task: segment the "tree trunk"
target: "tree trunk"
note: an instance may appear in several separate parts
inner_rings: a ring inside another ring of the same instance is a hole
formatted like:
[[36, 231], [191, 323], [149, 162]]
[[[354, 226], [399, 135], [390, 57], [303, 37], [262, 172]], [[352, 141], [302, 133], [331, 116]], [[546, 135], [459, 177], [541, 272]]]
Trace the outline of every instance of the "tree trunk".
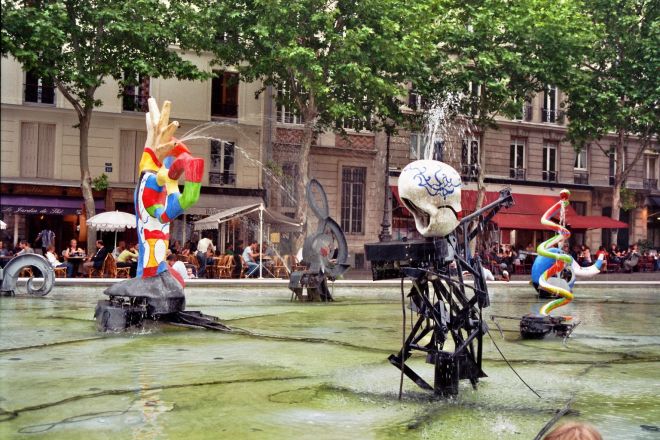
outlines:
[[317, 117], [317, 111], [311, 99], [311, 103], [303, 114], [305, 121], [301, 149], [299, 153], [298, 168], [300, 174], [296, 180], [296, 193], [297, 197], [296, 218], [302, 225], [302, 232], [295, 237], [295, 250], [302, 248], [309, 229], [311, 225], [308, 221], [307, 216], [308, 206], [306, 194], [306, 188], [309, 181], [309, 156], [312, 143], [314, 139], [314, 133]]
[[[477, 179], [477, 197], [475, 207], [475, 211], [481, 209], [484, 203], [486, 191], [485, 180], [485, 175], [486, 171], [485, 168], [486, 160], [485, 147], [483, 144], [483, 140], [484, 136], [482, 130], [479, 137], [479, 143]], [[475, 255], [477, 240], [473, 240], [469, 245], [471, 255]], [[471, 229], [477, 226], [476, 220], [470, 227]]]
[[[93, 196], [91, 175], [89, 169], [88, 141], [90, 124], [92, 115], [92, 109], [87, 109], [79, 116], [79, 152], [81, 179], [81, 186], [87, 220], [96, 214], [95, 209], [95, 204]], [[93, 252], [95, 248], [95, 230], [90, 228], [87, 235], [87, 249], [88, 253]]]
[[[624, 177], [623, 175], [624, 171], [623, 167], [625, 162], [625, 151], [624, 147], [625, 131], [620, 128], [617, 134], [616, 151], [615, 170], [614, 183], [612, 191], [612, 199], [611, 218], [618, 221], [620, 217], [620, 196], [624, 181]], [[612, 243], [617, 243], [618, 237], [618, 229], [612, 229], [610, 238]]]

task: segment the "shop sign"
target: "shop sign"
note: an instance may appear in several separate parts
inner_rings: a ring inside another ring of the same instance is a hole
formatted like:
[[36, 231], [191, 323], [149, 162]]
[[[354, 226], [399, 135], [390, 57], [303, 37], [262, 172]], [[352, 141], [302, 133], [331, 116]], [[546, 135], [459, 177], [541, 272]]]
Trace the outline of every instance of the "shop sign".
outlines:
[[52, 207], [30, 207], [8, 206], [2, 206], [2, 214], [10, 214], [33, 215], [63, 215], [67, 213], [73, 213], [80, 214], [82, 210], [66, 210], [62, 208]]

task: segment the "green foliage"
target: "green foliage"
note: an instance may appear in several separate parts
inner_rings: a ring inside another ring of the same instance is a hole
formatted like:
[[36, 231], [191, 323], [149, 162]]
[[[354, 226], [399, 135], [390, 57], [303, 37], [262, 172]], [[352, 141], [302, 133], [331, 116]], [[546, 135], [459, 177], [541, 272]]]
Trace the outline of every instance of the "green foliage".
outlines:
[[[462, 94], [458, 110], [467, 115], [471, 115], [475, 125], [481, 129], [496, 126], [495, 117], [499, 115], [512, 118], [520, 114], [525, 100], [543, 89], [548, 84], [561, 85], [570, 80], [571, 73], [591, 44], [592, 39], [585, 29], [589, 28], [587, 19], [573, 2], [563, 2], [543, 0], [520, 0], [513, 2], [506, 0], [448, 0], [443, 2], [446, 7], [442, 25], [438, 26], [436, 39], [447, 56], [441, 70], [448, 73], [446, 80], [454, 91]], [[479, 93], [473, 93], [469, 85], [481, 87]]]
[[655, 249], [654, 245], [652, 240], [646, 239], [645, 240], [639, 239], [637, 242], [638, 247], [641, 254], [643, 254], [651, 250]]
[[[644, 0], [582, 0], [581, 7], [591, 18], [591, 28], [595, 36], [593, 48], [582, 62], [580, 70], [565, 89], [569, 93], [568, 116], [570, 120], [569, 136], [578, 147], [612, 132], [641, 135], [643, 141], [658, 135], [660, 116], [660, 83], [658, 79], [658, 67], [660, 63], [660, 9], [657, 3]], [[628, 169], [632, 169], [632, 164], [626, 164]]]
[[620, 191], [620, 200], [619, 204], [621, 208], [625, 211], [629, 211], [637, 207], [636, 194], [633, 190], [623, 187], [622, 187]]
[[98, 176], [92, 180], [92, 186], [94, 190], [98, 191], [102, 191], [108, 188], [108, 176], [104, 173], [103, 173], [99, 176]]
[[172, 44], [179, 43], [184, 50], [194, 41], [193, 37], [188, 35], [186, 23], [194, 20], [197, 14], [191, 4], [176, 0], [165, 3], [158, 0], [125, 1], [121, 0], [86, 1], [80, 2], [69, 0], [44, 0], [30, 3], [28, 7], [22, 0], [3, 0], [2, 5], [3, 26], [1, 32], [3, 56], [10, 54], [20, 62], [26, 70], [32, 70], [41, 77], [52, 79], [63, 94], [74, 106], [79, 116], [102, 104], [94, 96], [96, 91], [108, 77], [122, 81], [124, 71], [155, 77], [176, 77], [182, 79], [195, 79], [207, 77], [205, 73], [199, 71], [194, 64], [181, 58], [179, 54], [171, 49]]
[[328, 129], [340, 130], [336, 122], [346, 119], [368, 121], [367, 128], [378, 129], [385, 122], [399, 122], [403, 120], [401, 109], [407, 94], [405, 89], [407, 81], [431, 78], [433, 71], [429, 62], [436, 49], [429, 34], [439, 13], [438, 2], [427, 0], [404, 2], [397, 0], [368, 0], [364, 1], [342, 0], [330, 3], [324, 0], [226, 0], [213, 3], [208, 21], [215, 24], [216, 34], [225, 36], [221, 42], [209, 41], [209, 49], [216, 53], [219, 64], [240, 65], [241, 76], [247, 81], [259, 79], [279, 90], [285, 85], [291, 95], [280, 98], [295, 106], [315, 130]]

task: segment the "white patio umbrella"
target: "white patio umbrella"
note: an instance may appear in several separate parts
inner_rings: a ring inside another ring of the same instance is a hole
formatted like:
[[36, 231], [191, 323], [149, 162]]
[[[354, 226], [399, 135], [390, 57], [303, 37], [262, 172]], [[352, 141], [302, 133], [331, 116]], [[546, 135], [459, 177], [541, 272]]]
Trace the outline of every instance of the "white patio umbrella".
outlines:
[[4, 222], [0, 220], [0, 229], [3, 230], [7, 228], [7, 224]]
[[136, 228], [136, 219], [135, 215], [129, 213], [117, 211], [108, 211], [96, 215], [90, 218], [86, 222], [88, 226], [93, 228], [98, 231], [104, 231], [115, 232], [115, 242], [114, 247], [116, 247], [117, 236], [117, 232], [126, 230], [128, 228]]

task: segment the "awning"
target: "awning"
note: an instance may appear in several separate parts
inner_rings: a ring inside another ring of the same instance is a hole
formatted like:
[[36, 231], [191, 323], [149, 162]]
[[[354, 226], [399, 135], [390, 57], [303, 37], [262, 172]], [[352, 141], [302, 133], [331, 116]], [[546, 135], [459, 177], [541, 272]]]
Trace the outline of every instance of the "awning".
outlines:
[[262, 204], [251, 204], [227, 209], [201, 220], [194, 222], [194, 230], [204, 230], [217, 229], [220, 224], [228, 221], [233, 218], [246, 216], [251, 218], [256, 221], [259, 221], [259, 211], [263, 210], [263, 219], [265, 223], [272, 225], [278, 226], [278, 230], [284, 232], [300, 230], [301, 226], [294, 220], [284, 215], [264, 207]]
[[618, 221], [606, 216], [576, 216], [572, 217], [567, 217], [567, 224], [573, 229], [624, 229], [628, 228], [628, 224], [624, 222]]
[[501, 229], [533, 230], [545, 230], [543, 229], [551, 230], [551, 228], [542, 225], [540, 221], [540, 216], [532, 215], [502, 213], [501, 211], [493, 217], [493, 222]]
[[198, 201], [191, 207], [185, 211], [185, 214], [194, 215], [212, 215], [231, 208], [240, 207], [250, 204], [254, 204], [258, 205], [262, 202], [262, 198], [255, 196], [221, 195], [213, 194], [200, 194]]
[[[2, 213], [13, 214], [37, 214], [52, 215], [81, 214], [83, 207], [83, 198], [68, 198], [29, 196], [2, 195], [0, 198], [0, 205]], [[95, 207], [97, 212], [105, 210], [105, 202], [102, 200], [95, 200]]]
[[[536, 215], [540, 222], [540, 217], [554, 204], [559, 200], [559, 194], [555, 195], [516, 194], [513, 194], [514, 201], [514, 205], [507, 209], [499, 212], [508, 215], [514, 214], [531, 215]], [[466, 215], [475, 210], [477, 195], [477, 191], [471, 190], [462, 190], [461, 197], [462, 209]], [[499, 192], [486, 192], [485, 199], [483, 205], [484, 206], [498, 199]], [[578, 216], [573, 207], [569, 204], [565, 214], [568, 216]]]

